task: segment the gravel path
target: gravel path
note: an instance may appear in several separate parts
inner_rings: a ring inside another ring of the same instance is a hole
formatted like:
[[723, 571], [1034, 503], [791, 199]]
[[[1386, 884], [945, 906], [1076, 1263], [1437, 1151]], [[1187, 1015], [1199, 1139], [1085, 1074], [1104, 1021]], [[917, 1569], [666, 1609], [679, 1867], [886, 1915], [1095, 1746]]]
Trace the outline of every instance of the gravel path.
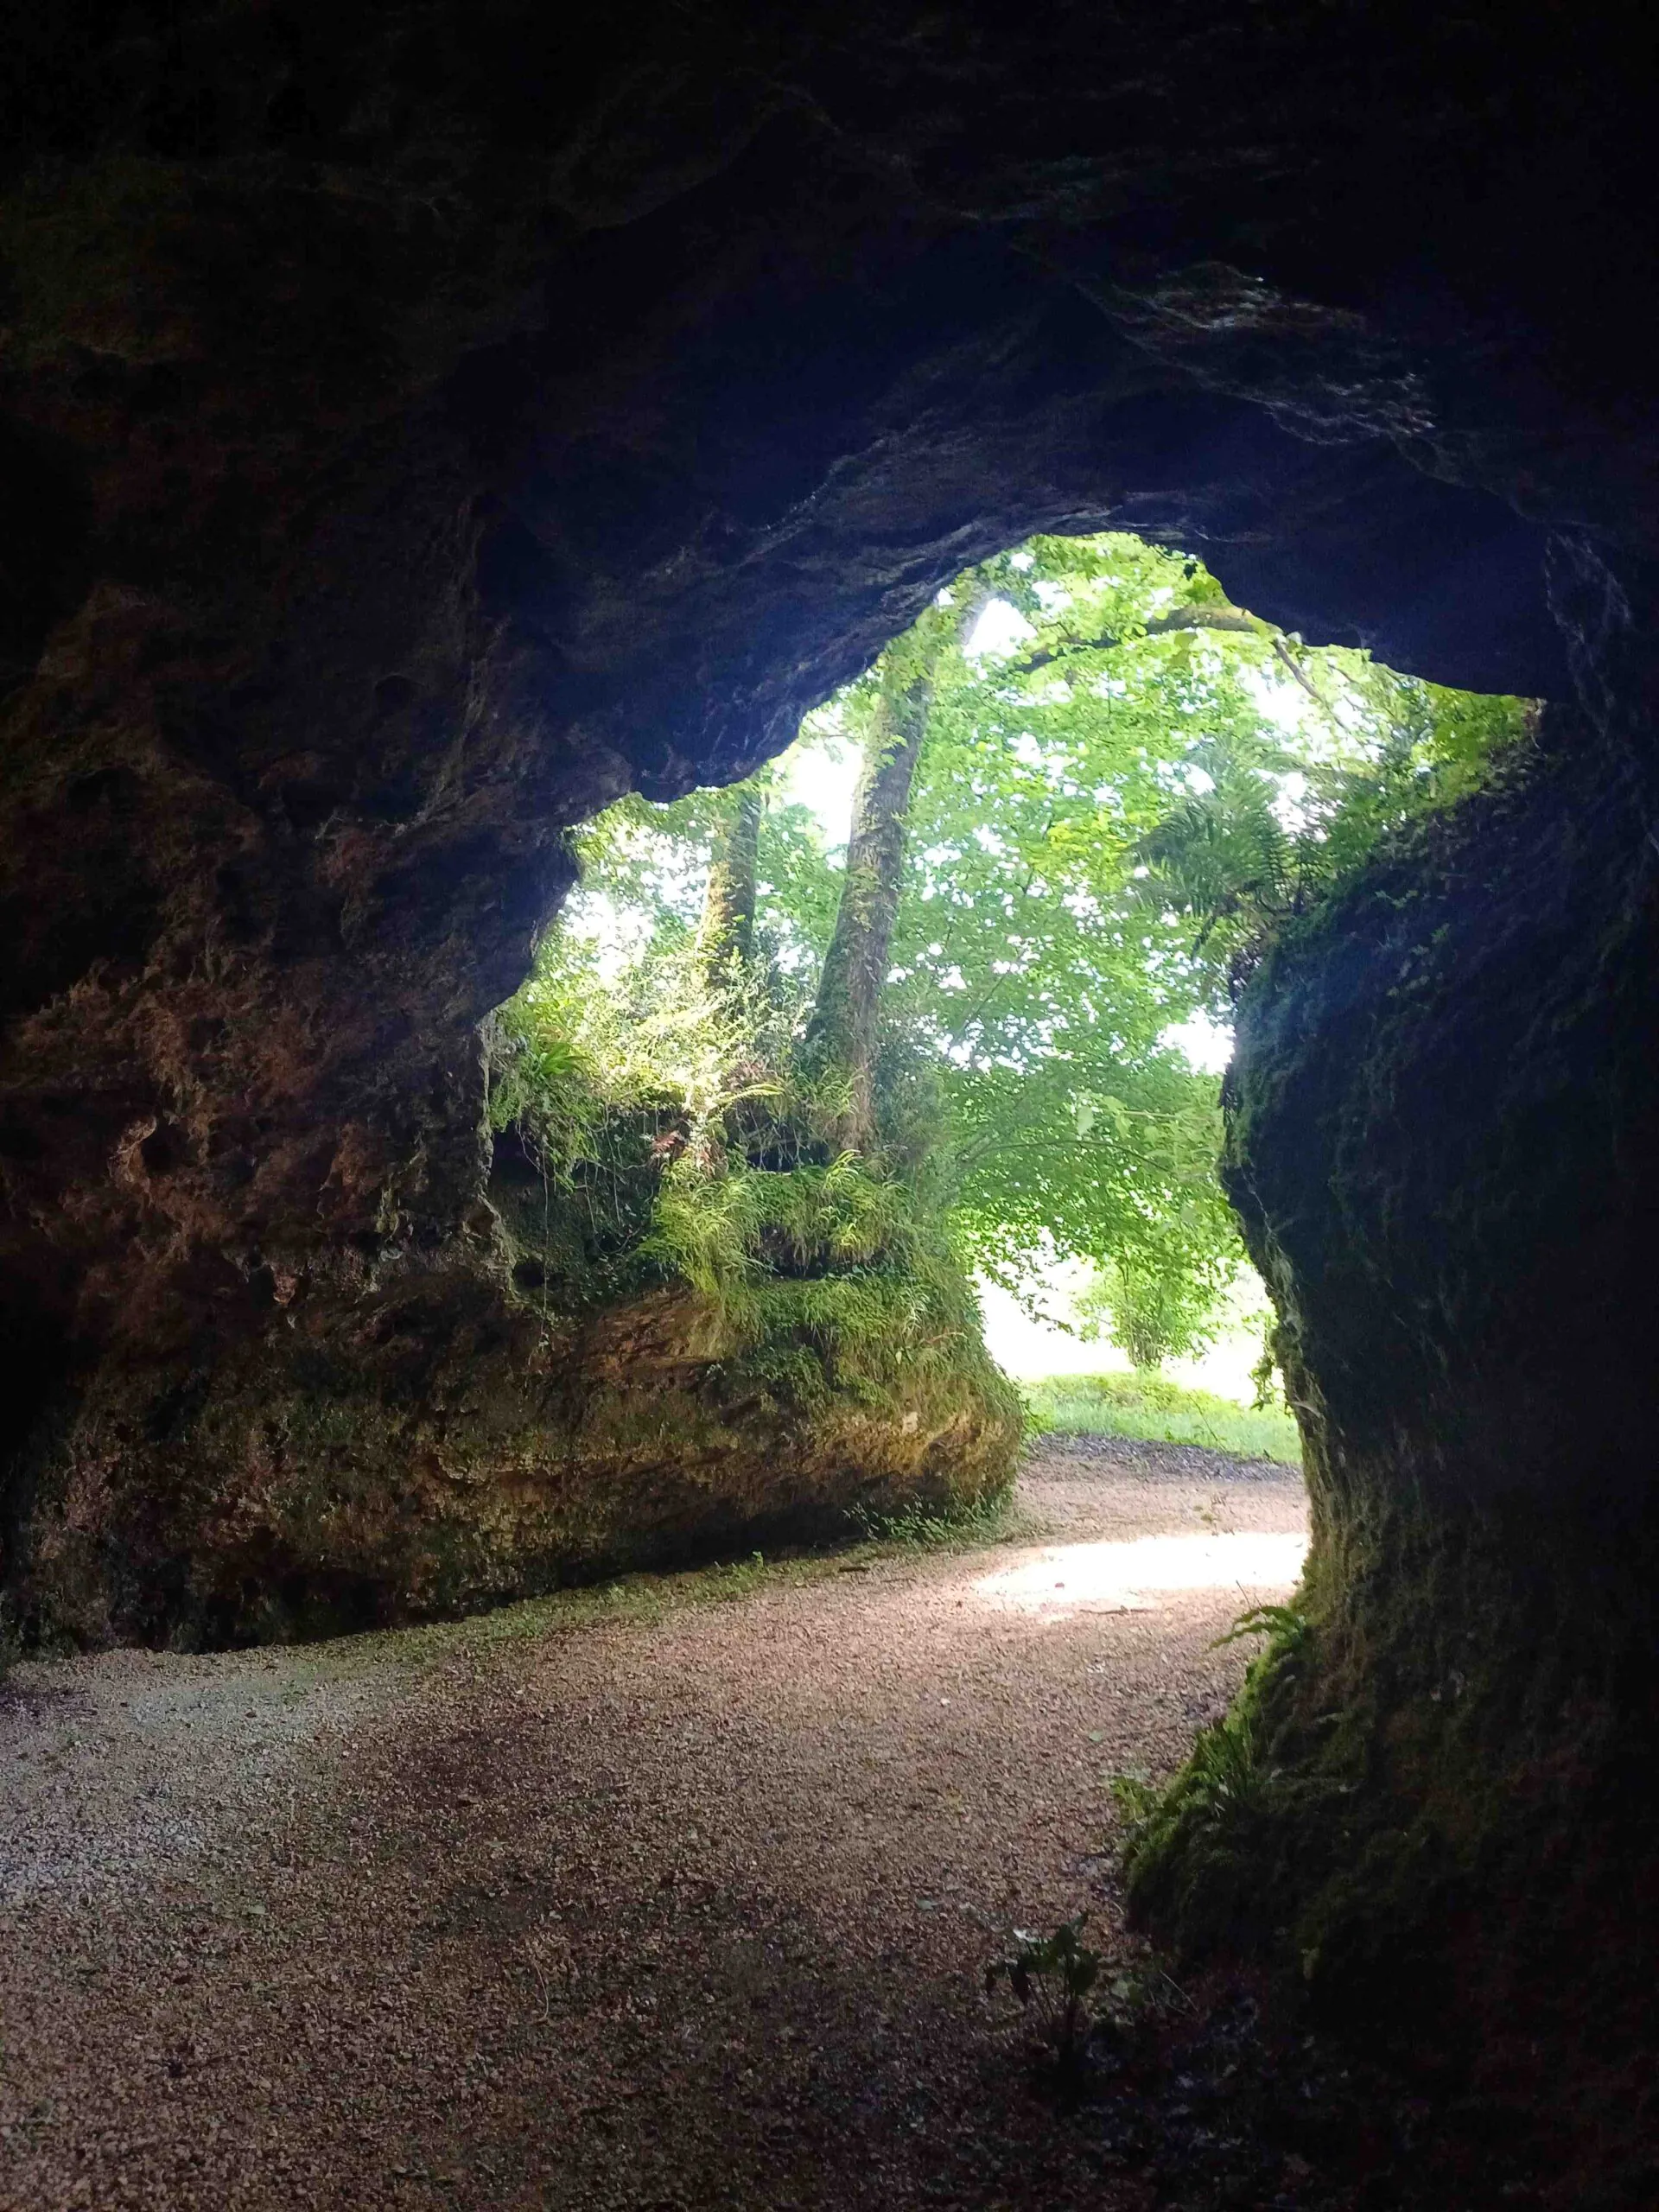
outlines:
[[1052, 1923], [1086, 1905], [1115, 1943], [1108, 1775], [1165, 1770], [1224, 1702], [1244, 1656], [1211, 1643], [1245, 1605], [1282, 1595], [1296, 1574], [1305, 1508], [1294, 1472], [1185, 1448], [1052, 1438], [1033, 1456], [1021, 1498], [1043, 1541], [687, 1579], [404, 1635], [211, 1658], [128, 1653], [16, 1669], [0, 1697], [0, 2206], [19, 2212], [67, 2207], [532, 2207], [696, 2212], [702, 2208], [1096, 2208], [1149, 2200], [1030, 2090], [1007, 2016], [981, 1996], [978, 1973], [1014, 1924]]

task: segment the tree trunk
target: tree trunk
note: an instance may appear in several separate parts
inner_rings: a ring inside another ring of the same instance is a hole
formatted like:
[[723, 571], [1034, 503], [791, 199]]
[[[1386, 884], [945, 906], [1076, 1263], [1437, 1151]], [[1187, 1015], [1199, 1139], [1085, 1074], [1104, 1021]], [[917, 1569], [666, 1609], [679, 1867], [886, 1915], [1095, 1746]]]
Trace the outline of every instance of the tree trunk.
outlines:
[[990, 583], [976, 576], [963, 582], [952, 606], [931, 608], [906, 637], [889, 647], [855, 791], [842, 897], [804, 1043], [808, 1070], [846, 1094], [836, 1113], [836, 1139], [844, 1150], [868, 1151], [875, 1142], [874, 1074], [878, 1024], [900, 891], [912, 791], [931, 712], [938, 667], [946, 652], [963, 643], [992, 594]]
[[697, 949], [710, 988], [728, 991], [746, 975], [753, 956], [760, 827], [766, 802], [764, 790], [752, 782], [734, 788], [714, 841]]

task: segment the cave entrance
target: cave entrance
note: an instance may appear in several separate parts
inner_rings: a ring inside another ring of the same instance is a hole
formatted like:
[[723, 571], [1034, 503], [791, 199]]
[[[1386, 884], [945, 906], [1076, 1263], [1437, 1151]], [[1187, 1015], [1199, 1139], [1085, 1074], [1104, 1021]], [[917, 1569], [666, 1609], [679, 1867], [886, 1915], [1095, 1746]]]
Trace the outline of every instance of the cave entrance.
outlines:
[[[1247, 815], [1260, 859], [1294, 827], [1177, 748], [1099, 785], [1134, 864], [1094, 897], [1126, 939], [1088, 1081], [1062, 1082], [1060, 1016], [1081, 1038], [1075, 966], [1017, 1036], [1001, 1000], [974, 1026], [944, 1022], [1055, 959], [1063, 930], [997, 907], [994, 887], [1046, 756], [977, 766], [966, 719], [935, 754], [969, 828], [910, 836], [895, 891], [898, 778], [872, 778], [869, 898], [838, 938], [841, 887], [805, 849], [760, 877], [747, 915], [737, 807], [706, 825], [723, 891], [680, 918], [708, 1018], [673, 1033], [620, 980], [537, 976], [549, 1018], [492, 1023], [493, 1204], [480, 1140], [479, 1027], [523, 982], [537, 926], [569, 886], [565, 834], [633, 791], [655, 801], [737, 786], [916, 624], [938, 593], [1011, 547], [1109, 529], [1200, 551], [1233, 609], [1429, 681], [1552, 702], [1526, 770], [1410, 816], [1330, 894], [1292, 911], [1238, 1000], [1227, 1186], [1278, 1314], [1278, 1347], [1307, 1437], [1316, 1538], [1303, 1635], [1287, 1634], [1254, 1678], [1247, 1833], [1198, 1776], [1176, 1792], [1138, 1894], [1173, 1941], [1255, 1945], [1319, 2005], [1347, 1989], [1434, 2038], [1455, 2011], [1524, 2106], [1565, 2087], [1564, 2139], [1629, 2130], [1630, 2188], [1651, 2203], [1656, 1928], [1652, 1254], [1659, 1246], [1651, 203], [1641, 68], [1592, 10], [33, 10], [9, 75], [0, 560], [0, 1313], [11, 1452], [0, 1483], [0, 1642], [274, 1640], [323, 1625], [479, 1611], [507, 1597], [673, 1554], [695, 1535], [747, 1549], [772, 1515], [969, 1511], [1007, 1478], [1018, 1408], [980, 1347], [965, 1262], [1014, 1270], [1066, 1241], [1116, 1271], [1114, 1326], [1181, 1313], [1213, 1247], [1214, 1080], [1181, 1058], [1166, 999], [1240, 934]], [[760, 880], [800, 904], [802, 1020], [747, 994], [743, 943], [765, 939]], [[863, 700], [896, 768], [931, 683], [913, 642]], [[964, 957], [943, 927], [905, 936], [905, 897], [975, 870]], [[1297, 866], [1358, 825], [1336, 809]]]
[[871, 1482], [906, 1464], [927, 1493], [982, 1494], [990, 1459], [946, 1408], [952, 1388], [988, 1400], [979, 1334], [1048, 1421], [1300, 1459], [1300, 1440], [1274, 1371], [1267, 1290], [1245, 1252], [1221, 1181], [1220, 1088], [1236, 997], [1274, 939], [1335, 899], [1382, 848], [1510, 768], [1536, 727], [1527, 702], [1455, 691], [1390, 670], [1360, 648], [1318, 647], [1234, 604], [1203, 562], [1122, 533], [1033, 538], [958, 575], [865, 673], [806, 717], [794, 745], [755, 777], [664, 805], [629, 798], [581, 834], [583, 884], [543, 943], [532, 978], [491, 1025], [489, 1075], [497, 1198], [515, 1243], [514, 1284], [546, 1321], [670, 1285], [685, 1296], [684, 1349], [835, 1408], [862, 1393], [873, 1435], [884, 1405], [905, 1443], [872, 1451]]

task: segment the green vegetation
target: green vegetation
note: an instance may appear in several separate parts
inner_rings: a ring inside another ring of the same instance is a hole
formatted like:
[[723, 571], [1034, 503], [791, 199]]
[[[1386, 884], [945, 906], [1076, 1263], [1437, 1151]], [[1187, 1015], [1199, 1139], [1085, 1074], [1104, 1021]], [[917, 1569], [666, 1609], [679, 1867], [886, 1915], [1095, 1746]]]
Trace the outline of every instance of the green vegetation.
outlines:
[[852, 1509], [849, 1517], [867, 1542], [885, 1552], [955, 1551], [1008, 1541], [1028, 1530], [1029, 1524], [1017, 1513], [1006, 1492], [932, 1510], [914, 1503], [893, 1513], [879, 1513], [861, 1505]]
[[680, 1570], [632, 1572], [564, 1588], [462, 1618], [352, 1634], [307, 1645], [293, 1664], [309, 1678], [347, 1678], [388, 1661], [416, 1669], [446, 1662], [461, 1652], [479, 1656], [501, 1646], [577, 1632], [617, 1622], [653, 1625], [683, 1611], [742, 1600], [772, 1591], [806, 1588], [844, 1574], [858, 1574], [919, 1551], [969, 1553], [1025, 1539], [1028, 1527], [1005, 1497], [933, 1512], [912, 1508], [887, 1516], [856, 1508], [846, 1515], [850, 1541], [834, 1548], [749, 1554]]
[[[1237, 978], [1274, 931], [1346, 880], [1383, 830], [1465, 790], [1491, 752], [1525, 733], [1518, 702], [1462, 701], [1344, 652], [1313, 652], [1228, 602], [1199, 563], [1120, 536], [1035, 541], [962, 576], [868, 672], [806, 721], [798, 759], [859, 763], [844, 853], [790, 788], [791, 766], [663, 808], [628, 800], [578, 835], [585, 884], [492, 1034], [490, 1109], [518, 1291], [551, 1327], [672, 1287], [693, 1300], [685, 1351], [718, 1369], [733, 1406], [748, 1391], [799, 1410], [857, 1402], [883, 1417], [943, 1421], [953, 1392], [1012, 1433], [1018, 1408], [984, 1356], [970, 1279], [976, 1269], [1029, 1300], [1058, 1255], [1097, 1269], [1093, 1313], [1147, 1370], [1209, 1340], [1243, 1257], [1217, 1175], [1220, 1085], [1180, 1048], [1183, 1024], [1225, 1021]], [[1119, 1429], [1294, 1457], [1286, 1420], [1159, 1395], [1145, 1377], [1131, 1396], [1099, 1385], [1096, 1401]], [[1077, 1389], [1039, 1408], [1059, 1425], [1083, 1425]], [[1001, 626], [995, 651], [977, 642], [986, 610]]]
[[984, 1988], [988, 1995], [1004, 1980], [1018, 2001], [1033, 2017], [1039, 2039], [1062, 2077], [1073, 2077], [1080, 2069], [1091, 2023], [1087, 2000], [1099, 1977], [1102, 1955], [1082, 1941], [1088, 1915], [1085, 1911], [1043, 1936], [1027, 1930], [1014, 1930], [1015, 1948], [1010, 1955], [990, 1963], [984, 1972]]
[[1026, 1384], [1025, 1394], [1030, 1415], [1039, 1427], [1064, 1433], [1100, 1434], [1200, 1446], [1239, 1458], [1269, 1458], [1294, 1465], [1301, 1465], [1301, 1438], [1294, 1420], [1281, 1402], [1263, 1408], [1242, 1407], [1230, 1399], [1183, 1386], [1158, 1375], [1141, 1373], [1055, 1376]]
[[[1287, 1800], [1308, 1784], [1285, 1777], [1271, 1754], [1274, 1713], [1292, 1678], [1305, 1668], [1313, 1647], [1306, 1617], [1298, 1608], [1268, 1605], [1245, 1613], [1220, 1643], [1262, 1636], [1265, 1646], [1251, 1661], [1239, 1694], [1223, 1717], [1200, 1731], [1185, 1765], [1165, 1789], [1126, 1774], [1114, 1777], [1111, 1789], [1122, 1822], [1122, 1859], [1133, 1896], [1144, 1909], [1150, 1902], [1160, 1919], [1192, 1937], [1192, 1900], [1202, 1897], [1205, 1911], [1243, 1916], [1255, 1907], [1263, 1874], [1265, 1835], [1287, 1810]], [[1211, 1942], [1222, 1930], [1208, 1928], [1204, 1933]]]
[[[1138, 1371], [1156, 1372], [1172, 1357], [1197, 1354], [1216, 1340], [1224, 1323], [1224, 1304], [1209, 1274], [1183, 1274], [1147, 1264], [1138, 1256], [1108, 1260], [1097, 1269], [1093, 1281], [1074, 1304], [1074, 1319], [1085, 1342], [1107, 1338], [1124, 1351]], [[1265, 1313], [1255, 1318], [1265, 1325]]]

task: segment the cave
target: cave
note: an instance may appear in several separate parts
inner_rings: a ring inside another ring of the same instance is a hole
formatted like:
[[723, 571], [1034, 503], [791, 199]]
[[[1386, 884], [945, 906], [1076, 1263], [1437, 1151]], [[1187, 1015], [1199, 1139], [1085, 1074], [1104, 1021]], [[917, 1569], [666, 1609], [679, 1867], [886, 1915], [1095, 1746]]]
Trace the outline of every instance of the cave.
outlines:
[[[681, 1487], [559, 1518], [526, 1443], [570, 1378], [538, 1366], [504, 1279], [482, 1114], [480, 1023], [517, 986], [573, 874], [563, 833], [626, 791], [665, 798], [753, 770], [968, 564], [1034, 533], [1122, 529], [1200, 553], [1237, 601], [1317, 642], [1352, 642], [1440, 683], [1544, 700], [1540, 768], [1389, 861], [1253, 980], [1230, 1085], [1227, 1182], [1270, 1288], [1309, 1455], [1319, 1664], [1266, 1694], [1304, 1797], [1243, 1868], [1173, 1847], [1143, 1884], [1151, 1920], [1190, 1946], [1254, 1950], [1335, 2012], [1452, 2018], [1628, 2177], [1659, 2136], [1649, 1985], [1659, 1879], [1644, 1802], [1656, 1752], [1653, 1260], [1659, 1216], [1652, 204], [1641, 157], [1648, 86], [1611, 27], [1541, 6], [1456, 12], [1338, 4], [1007, 10], [639, 7], [563, 23], [530, 6], [185, 5], [124, 14], [67, 4], [12, 26], [0, 245], [4, 1041], [0, 1052], [0, 1314], [7, 1357], [0, 1521], [7, 1634], [36, 1643], [232, 1643], [486, 1605], [621, 1551], [640, 1558], [762, 1524], [768, 1500]], [[659, 1353], [639, 1338], [588, 1351], [638, 1371]]]

